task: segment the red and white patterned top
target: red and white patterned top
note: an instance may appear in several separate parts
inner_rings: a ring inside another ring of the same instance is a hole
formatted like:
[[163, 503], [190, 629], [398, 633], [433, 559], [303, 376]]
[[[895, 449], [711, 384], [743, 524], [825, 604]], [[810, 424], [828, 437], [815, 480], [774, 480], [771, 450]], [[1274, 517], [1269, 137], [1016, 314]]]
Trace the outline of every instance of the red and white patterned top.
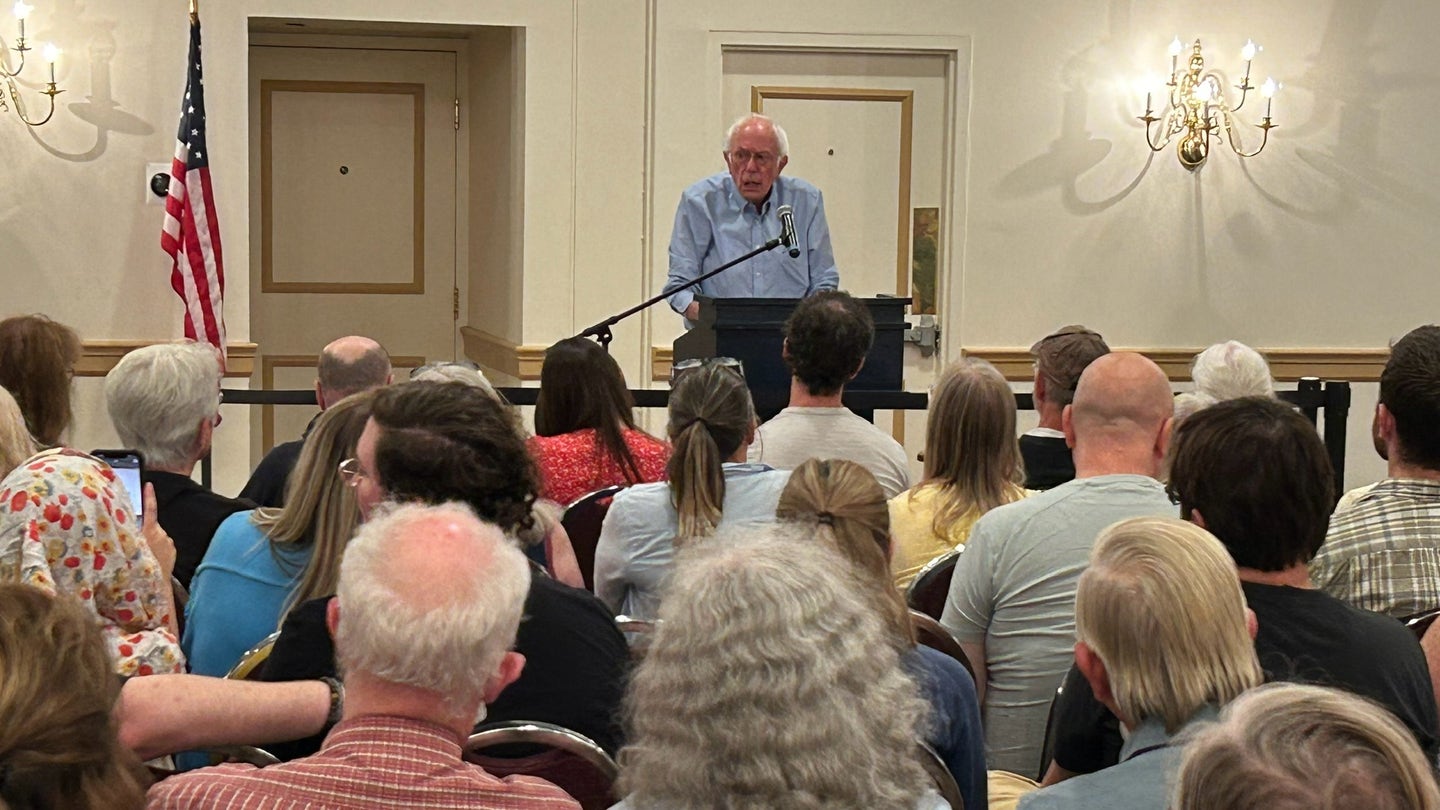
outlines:
[[499, 778], [461, 759], [461, 743], [455, 732], [423, 721], [393, 716], [363, 716], [338, 723], [316, 755], [260, 769], [248, 764], [228, 764], [170, 777], [154, 785], [148, 793], [147, 810], [271, 810], [307, 808], [314, 810], [406, 809], [423, 810], [579, 810], [580, 805], [561, 789], [544, 780], [521, 776]]
[[185, 660], [177, 639], [169, 629], [169, 581], [145, 542], [131, 510], [129, 495], [108, 464], [78, 451], [62, 448], [40, 452], [0, 480], [0, 580], [15, 580], [76, 599], [97, 619], [117, 674], [131, 676], [185, 672]]
[[640, 481], [628, 481], [621, 467], [606, 451], [600, 443], [596, 429], [585, 429], [549, 437], [536, 436], [529, 440], [530, 451], [539, 468], [542, 481], [541, 497], [566, 506], [584, 494], [609, 486], [660, 481], [666, 479], [666, 467], [671, 451], [670, 445], [636, 429], [624, 429], [623, 436], [641, 474]]

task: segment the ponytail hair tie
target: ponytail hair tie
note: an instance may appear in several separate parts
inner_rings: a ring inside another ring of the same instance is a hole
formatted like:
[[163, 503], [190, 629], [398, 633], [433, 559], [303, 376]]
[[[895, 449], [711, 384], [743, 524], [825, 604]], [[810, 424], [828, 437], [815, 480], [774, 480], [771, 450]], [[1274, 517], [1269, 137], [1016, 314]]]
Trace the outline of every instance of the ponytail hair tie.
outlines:
[[818, 524], [829, 526], [833, 528], [834, 524], [834, 515], [829, 511], [817, 513], [816, 520]]

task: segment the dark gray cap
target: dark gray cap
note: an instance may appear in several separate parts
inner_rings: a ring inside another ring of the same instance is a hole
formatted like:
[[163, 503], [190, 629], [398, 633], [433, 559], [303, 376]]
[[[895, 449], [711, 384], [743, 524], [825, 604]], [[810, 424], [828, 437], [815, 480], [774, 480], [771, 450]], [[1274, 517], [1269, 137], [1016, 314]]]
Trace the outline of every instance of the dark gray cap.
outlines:
[[1030, 347], [1031, 354], [1035, 356], [1039, 371], [1048, 379], [1068, 392], [1073, 393], [1085, 368], [1097, 358], [1109, 353], [1110, 349], [1100, 334], [1081, 325], [1067, 325], [1041, 339]]

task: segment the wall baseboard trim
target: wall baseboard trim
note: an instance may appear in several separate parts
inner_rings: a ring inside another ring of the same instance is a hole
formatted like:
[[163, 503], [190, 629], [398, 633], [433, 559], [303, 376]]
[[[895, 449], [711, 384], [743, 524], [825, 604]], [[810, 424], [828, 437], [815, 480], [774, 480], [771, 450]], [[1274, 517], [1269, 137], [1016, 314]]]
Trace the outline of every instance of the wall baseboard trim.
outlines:
[[[1259, 349], [1269, 362], [1274, 378], [1281, 382], [1294, 382], [1303, 377], [1313, 377], [1354, 382], [1377, 382], [1389, 356], [1389, 348], [1357, 348], [1335, 349], [1307, 348]], [[962, 347], [961, 354], [986, 360], [994, 365], [1008, 381], [1022, 382], [1034, 379], [1033, 358], [1027, 347]], [[1195, 355], [1205, 348], [1136, 348], [1120, 347], [1116, 350], [1138, 352], [1155, 361], [1166, 373], [1172, 382], [1190, 381], [1190, 365]], [[673, 361], [673, 348], [668, 346], [652, 346], [651, 351], [651, 380], [668, 381], [670, 367]]]
[[467, 325], [460, 328], [465, 356], [485, 369], [523, 380], [539, 380], [547, 346], [524, 344], [518, 344], [510, 340]]
[[[80, 377], [103, 377], [129, 352], [142, 347], [169, 342], [164, 340], [83, 340], [81, 359], [76, 363], [74, 373]], [[255, 369], [255, 360], [258, 348], [256, 343], [227, 343], [227, 364], [225, 376], [229, 378], [250, 378]]]

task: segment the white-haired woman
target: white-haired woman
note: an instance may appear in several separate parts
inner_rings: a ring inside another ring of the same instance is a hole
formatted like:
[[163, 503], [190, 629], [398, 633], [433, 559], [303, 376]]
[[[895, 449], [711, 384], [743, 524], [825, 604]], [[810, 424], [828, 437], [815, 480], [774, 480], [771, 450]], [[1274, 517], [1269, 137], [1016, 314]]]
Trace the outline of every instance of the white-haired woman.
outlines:
[[900, 653], [872, 600], [853, 585], [849, 564], [792, 528], [749, 526], [693, 543], [682, 554], [660, 612], [661, 623], [627, 693], [628, 745], [620, 752], [622, 808], [633, 810], [863, 808], [945, 808], [947, 804], [928, 788], [929, 780], [916, 757], [918, 732], [926, 707], [901, 665]]

